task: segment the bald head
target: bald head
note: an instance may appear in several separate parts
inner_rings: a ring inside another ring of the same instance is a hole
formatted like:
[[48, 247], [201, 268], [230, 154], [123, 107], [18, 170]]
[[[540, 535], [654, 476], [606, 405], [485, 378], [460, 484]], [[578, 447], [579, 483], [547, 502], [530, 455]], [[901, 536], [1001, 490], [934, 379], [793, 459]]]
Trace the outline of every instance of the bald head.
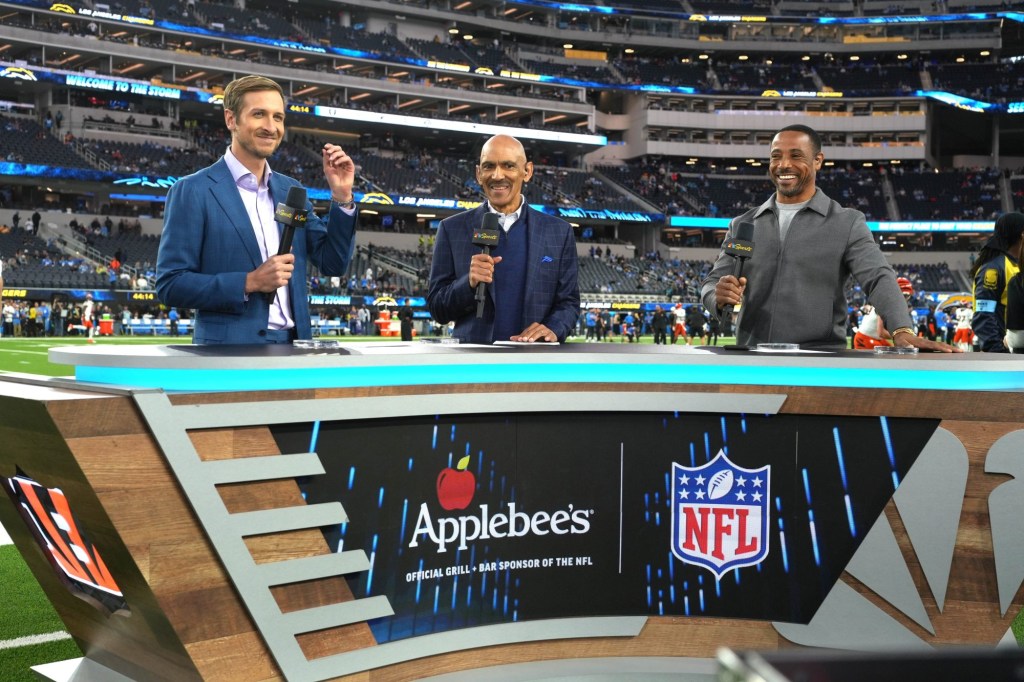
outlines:
[[499, 134], [491, 137], [484, 144], [481, 150], [481, 162], [488, 153], [496, 147], [509, 150], [515, 150], [521, 159], [522, 163], [526, 163], [526, 154], [525, 149], [521, 142], [516, 138], [510, 135], [504, 134]]

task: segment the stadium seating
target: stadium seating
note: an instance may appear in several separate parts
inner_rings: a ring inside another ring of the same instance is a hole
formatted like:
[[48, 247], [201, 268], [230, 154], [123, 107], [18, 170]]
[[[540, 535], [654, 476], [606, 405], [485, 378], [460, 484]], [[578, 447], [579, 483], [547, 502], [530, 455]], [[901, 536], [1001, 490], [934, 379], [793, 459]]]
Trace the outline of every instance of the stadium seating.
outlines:
[[896, 194], [896, 201], [900, 208], [901, 216], [904, 220], [991, 220], [1001, 212], [1001, 202], [997, 183], [1000, 175], [999, 170], [985, 169], [967, 171], [960, 169], [937, 172], [933, 169], [924, 168], [908, 170], [890, 175]]
[[1024, 65], [1015, 62], [999, 63], [978, 63], [940, 64], [928, 68], [932, 76], [933, 86], [938, 89], [986, 101], [999, 101], [1008, 98], [1018, 99], [1024, 88]]
[[59, 141], [34, 120], [27, 117], [0, 115], [0, 160], [26, 164], [41, 164], [61, 167], [78, 168], [89, 168], [91, 164], [73, 152], [71, 148]]
[[205, 150], [193, 148], [182, 149], [148, 142], [144, 143], [117, 142], [80, 138], [79, 142], [95, 153], [97, 157], [108, 163], [112, 170], [138, 173], [179, 176], [188, 174], [213, 162], [214, 158]]
[[831, 90], [855, 96], [864, 94], [908, 92], [922, 88], [922, 84], [917, 63], [913, 61], [882, 63], [871, 60], [862, 60], [819, 65], [815, 69], [823, 84]]

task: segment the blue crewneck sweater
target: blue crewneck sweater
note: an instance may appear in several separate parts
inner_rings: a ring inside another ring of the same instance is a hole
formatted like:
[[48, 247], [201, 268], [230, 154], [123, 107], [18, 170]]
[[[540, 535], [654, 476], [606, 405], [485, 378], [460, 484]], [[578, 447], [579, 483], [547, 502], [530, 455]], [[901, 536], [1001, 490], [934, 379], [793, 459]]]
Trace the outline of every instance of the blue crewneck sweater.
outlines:
[[495, 307], [495, 313], [492, 341], [507, 341], [512, 335], [517, 335], [523, 331], [522, 320], [527, 268], [528, 236], [526, 213], [524, 209], [519, 218], [507, 232], [503, 230], [499, 237], [499, 243], [492, 255], [502, 257], [502, 261], [496, 267], [492, 294]]

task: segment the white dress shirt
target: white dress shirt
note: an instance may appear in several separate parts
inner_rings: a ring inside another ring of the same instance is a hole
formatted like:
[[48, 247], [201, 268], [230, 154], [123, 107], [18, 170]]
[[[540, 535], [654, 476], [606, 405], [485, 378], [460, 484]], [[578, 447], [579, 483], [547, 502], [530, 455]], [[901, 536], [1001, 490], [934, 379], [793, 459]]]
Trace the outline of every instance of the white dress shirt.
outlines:
[[[264, 261], [277, 254], [280, 246], [280, 234], [274, 216], [274, 203], [269, 188], [269, 181], [272, 171], [268, 162], [262, 181], [258, 181], [254, 174], [247, 170], [228, 148], [225, 154], [225, 161], [233, 178], [253, 229]], [[268, 328], [276, 330], [289, 329], [295, 326], [291, 311], [288, 286], [282, 286], [277, 291], [269, 311]], [[293, 276], [304, 277], [305, 273], [293, 272]]]

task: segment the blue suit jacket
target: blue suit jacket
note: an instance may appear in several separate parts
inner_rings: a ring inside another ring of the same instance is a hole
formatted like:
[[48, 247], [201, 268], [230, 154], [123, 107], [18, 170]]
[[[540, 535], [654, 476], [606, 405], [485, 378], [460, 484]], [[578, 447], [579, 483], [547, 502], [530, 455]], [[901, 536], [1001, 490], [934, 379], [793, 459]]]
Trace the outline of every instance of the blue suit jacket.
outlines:
[[[575, 326], [579, 312], [580, 298], [578, 281], [576, 245], [571, 226], [561, 219], [543, 214], [525, 205], [524, 210], [525, 226], [528, 231], [528, 243], [525, 296], [521, 329], [525, 330], [531, 324], [539, 322], [551, 329], [561, 342]], [[473, 231], [480, 227], [488, 206], [485, 202], [478, 208], [442, 220], [437, 233], [427, 298], [429, 310], [436, 321], [443, 324], [455, 320], [454, 336], [464, 342], [489, 344], [493, 342], [494, 303], [492, 287], [488, 286], [483, 318], [476, 319], [475, 291], [469, 287], [469, 267], [472, 256], [481, 252], [481, 247], [472, 244]], [[501, 277], [501, 264], [497, 265], [495, 278]]]
[[[247, 301], [244, 291], [246, 276], [263, 262], [256, 236], [228, 167], [223, 158], [214, 164], [175, 183], [168, 194], [157, 263], [157, 295], [164, 305], [196, 309], [193, 342], [207, 344], [242, 344], [265, 343], [265, 337], [259, 333], [268, 327], [269, 305], [264, 294], [250, 294]], [[288, 285], [297, 338], [311, 338], [306, 276], [307, 263], [314, 263], [325, 276], [344, 276], [353, 252], [356, 216], [348, 216], [336, 205], [332, 204], [327, 225], [315, 215], [308, 201], [309, 214], [305, 228], [298, 229], [293, 242], [295, 269]], [[290, 187], [300, 183], [275, 171], [270, 178], [270, 192], [276, 202], [284, 201]]]

